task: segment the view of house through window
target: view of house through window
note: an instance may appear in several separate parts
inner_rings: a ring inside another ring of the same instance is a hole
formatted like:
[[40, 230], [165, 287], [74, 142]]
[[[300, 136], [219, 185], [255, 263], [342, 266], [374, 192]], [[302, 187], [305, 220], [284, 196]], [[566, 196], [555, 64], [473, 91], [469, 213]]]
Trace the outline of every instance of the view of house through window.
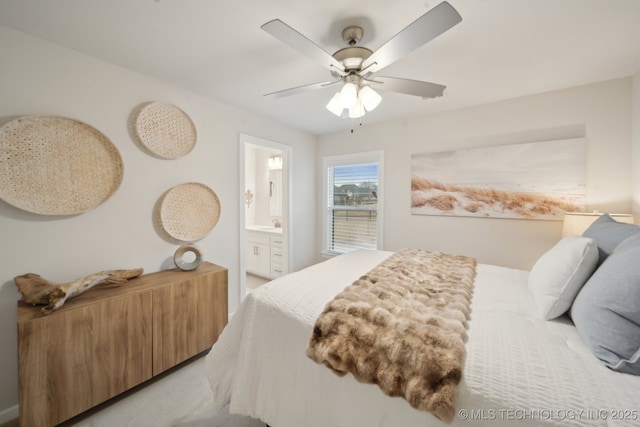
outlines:
[[326, 226], [326, 245], [325, 250], [330, 253], [346, 253], [358, 248], [375, 249], [379, 248], [379, 200], [380, 196], [379, 185], [380, 166], [379, 162], [371, 162], [361, 163], [354, 161], [349, 164], [338, 164], [332, 165], [329, 159], [326, 168], [327, 187], [326, 196], [327, 207], [325, 220]]

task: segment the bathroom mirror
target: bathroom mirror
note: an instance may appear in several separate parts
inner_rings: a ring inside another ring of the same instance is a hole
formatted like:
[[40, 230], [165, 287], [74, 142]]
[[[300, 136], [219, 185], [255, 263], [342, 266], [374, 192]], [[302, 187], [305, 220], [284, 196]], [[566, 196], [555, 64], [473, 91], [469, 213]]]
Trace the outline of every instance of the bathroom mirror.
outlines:
[[269, 172], [270, 189], [269, 208], [269, 212], [270, 216], [275, 217], [282, 217], [282, 169], [270, 169]]

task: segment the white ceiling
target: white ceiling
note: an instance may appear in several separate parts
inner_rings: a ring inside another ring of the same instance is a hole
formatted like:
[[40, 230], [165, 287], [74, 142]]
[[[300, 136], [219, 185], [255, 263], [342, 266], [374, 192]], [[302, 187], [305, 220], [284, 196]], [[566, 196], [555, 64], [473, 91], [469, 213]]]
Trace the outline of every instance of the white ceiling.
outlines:
[[[337, 118], [324, 108], [336, 89], [328, 88], [283, 98], [263, 98], [264, 94], [296, 86], [330, 80], [329, 72], [313, 60], [299, 53], [260, 29], [265, 22], [279, 18], [331, 53], [345, 46], [340, 33], [345, 26], [356, 24], [364, 28], [365, 34], [361, 44], [374, 50], [441, 1], [433, 0], [232, 0], [0, 0], [0, 24], [46, 39], [110, 62], [172, 83], [208, 97], [255, 112], [288, 125], [317, 134], [323, 134], [349, 129], [358, 124], [352, 120]], [[632, 75], [640, 70], [640, 0], [448, 0], [462, 16], [462, 22], [434, 40], [384, 69], [381, 75], [427, 81], [447, 85], [444, 97], [428, 100], [390, 92], [381, 92], [384, 99], [378, 108], [364, 117], [363, 124], [380, 122], [408, 115], [426, 114]]]

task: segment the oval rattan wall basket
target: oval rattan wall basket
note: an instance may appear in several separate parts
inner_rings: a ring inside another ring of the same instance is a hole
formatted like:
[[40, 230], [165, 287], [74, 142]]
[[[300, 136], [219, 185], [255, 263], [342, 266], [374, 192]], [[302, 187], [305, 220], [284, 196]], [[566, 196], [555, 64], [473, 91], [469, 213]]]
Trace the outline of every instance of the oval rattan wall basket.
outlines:
[[63, 117], [53, 116], [26, 116], [10, 121], [0, 128], [0, 198], [14, 206], [29, 212], [45, 215], [71, 215], [85, 212], [96, 207], [111, 197], [121, 184], [123, 176], [123, 163], [119, 152], [109, 139], [96, 129], [82, 122]]
[[188, 115], [177, 107], [169, 104], [154, 102], [142, 106], [135, 119], [135, 133], [140, 143], [153, 154], [166, 159], [176, 159], [185, 155], [192, 151], [196, 143], [197, 137], [196, 128]]
[[193, 242], [206, 236], [214, 227], [218, 221], [221, 209], [219, 200], [215, 192], [204, 184], [191, 182], [175, 186], [164, 194], [160, 203], [159, 214], [159, 225], [168, 235], [177, 240], [185, 242]]

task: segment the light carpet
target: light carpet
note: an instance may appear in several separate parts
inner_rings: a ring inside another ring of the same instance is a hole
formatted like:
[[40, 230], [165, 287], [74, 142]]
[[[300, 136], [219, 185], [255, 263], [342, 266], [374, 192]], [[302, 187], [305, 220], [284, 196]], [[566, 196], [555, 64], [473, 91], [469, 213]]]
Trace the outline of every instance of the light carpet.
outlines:
[[157, 427], [167, 426], [176, 427], [266, 427], [263, 422], [249, 417], [229, 414], [227, 408], [217, 412], [213, 406], [212, 396], [204, 369], [204, 357], [199, 357], [142, 386], [137, 388], [61, 425], [64, 426], [103, 427], [123, 426], [140, 427], [150, 426]]

